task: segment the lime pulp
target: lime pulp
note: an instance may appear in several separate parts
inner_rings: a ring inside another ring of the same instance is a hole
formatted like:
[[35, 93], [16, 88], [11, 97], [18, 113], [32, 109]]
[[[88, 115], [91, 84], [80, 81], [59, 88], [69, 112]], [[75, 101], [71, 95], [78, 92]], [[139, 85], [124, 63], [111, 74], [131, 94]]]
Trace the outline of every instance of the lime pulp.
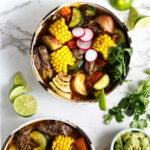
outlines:
[[146, 16], [145, 17], [141, 17], [140, 20], [139, 18], [135, 25], [135, 28], [150, 28], [150, 17]]

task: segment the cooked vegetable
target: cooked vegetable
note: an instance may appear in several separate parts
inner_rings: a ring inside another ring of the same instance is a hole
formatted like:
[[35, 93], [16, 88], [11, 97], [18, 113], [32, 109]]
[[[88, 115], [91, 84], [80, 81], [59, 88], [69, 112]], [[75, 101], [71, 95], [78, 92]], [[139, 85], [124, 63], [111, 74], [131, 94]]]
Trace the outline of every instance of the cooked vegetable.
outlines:
[[100, 90], [106, 88], [109, 84], [109, 76], [106, 74], [105, 74], [94, 84], [93, 88], [96, 90]]
[[76, 41], [75, 40], [72, 40], [68, 41], [68, 46], [70, 49], [74, 49], [77, 48]]
[[106, 60], [110, 57], [108, 57], [108, 52], [110, 47], [116, 47], [116, 45], [109, 35], [105, 34], [103, 35], [99, 34], [99, 36], [95, 39], [93, 43], [92, 48], [98, 51], [99, 53], [100, 51], [103, 56], [104, 60]]
[[73, 66], [67, 68], [71, 71], [74, 72], [79, 70], [82, 66], [84, 61], [82, 60], [84, 59], [80, 59], [76, 61]]
[[72, 35], [68, 28], [68, 27], [65, 23], [65, 19], [63, 18], [59, 18], [61, 19], [57, 19], [52, 25], [51, 23], [49, 30], [52, 35], [56, 37], [55, 38], [63, 44], [70, 40], [72, 37]]
[[64, 71], [62, 72], [67, 73], [67, 65], [73, 66], [76, 59], [74, 58], [69, 48], [67, 47], [69, 46], [64, 45], [66, 46], [64, 46], [60, 49], [56, 51], [54, 51], [54, 52], [50, 54], [50, 63], [51, 63], [53, 67], [56, 72], [59, 72]]
[[59, 73], [58, 74], [59, 79], [65, 82], [67, 82], [71, 81], [71, 75], [63, 76], [65, 75], [61, 72]]
[[133, 127], [139, 128], [143, 129], [147, 127], [147, 121], [144, 119], [140, 119], [140, 116], [144, 115], [144, 114], [149, 111], [147, 109], [149, 104], [150, 90], [150, 76], [149, 78], [141, 83], [136, 90], [131, 92], [127, 94], [128, 96], [124, 98], [119, 102], [118, 106], [116, 106], [109, 110], [109, 115], [108, 113], [105, 117], [105, 121], [111, 120], [108, 122], [110, 123], [113, 118], [115, 118], [117, 122], [123, 122], [124, 117], [125, 115], [130, 117], [133, 116], [134, 116], [134, 120], [135, 121], [131, 122], [130, 126]]
[[13, 143], [9, 148], [9, 150], [18, 150], [17, 145], [16, 147]]
[[45, 45], [51, 50], [55, 50], [63, 46], [62, 45], [60, 42], [50, 35], [46, 35], [42, 37], [42, 39]]
[[71, 146], [71, 145], [74, 141], [74, 139], [70, 137], [62, 135], [60, 135], [56, 137], [52, 144], [52, 150], [61, 150], [59, 149], [65, 150], [69, 150]]
[[80, 39], [85, 42], [87, 42], [91, 40], [92, 40], [92, 39], [94, 35], [94, 34], [92, 30], [88, 28], [83, 29], [85, 30], [85, 32], [84, 37], [83, 35]]
[[34, 142], [38, 144], [38, 147], [36, 148], [40, 149], [44, 149], [42, 150], [46, 149], [47, 143], [47, 138], [45, 137], [46, 136], [41, 133], [42, 132], [37, 131], [32, 131], [34, 132], [31, 132], [29, 136], [30, 136], [30, 137]]
[[100, 90], [99, 99], [99, 106], [101, 110], [106, 111], [106, 102], [104, 89], [102, 89]]
[[114, 21], [112, 17], [108, 15], [102, 15], [98, 16], [95, 20], [101, 27], [103, 30], [111, 33], [114, 33]]
[[77, 41], [77, 46], [81, 49], [86, 50], [90, 49], [92, 45], [92, 41], [85, 42], [79, 39]]
[[50, 82], [49, 84], [53, 91], [54, 91], [59, 95], [65, 98], [70, 99], [71, 99], [71, 93], [63, 92], [56, 87], [53, 82]]
[[125, 43], [126, 41], [125, 35], [124, 34], [121, 30], [116, 28], [115, 30], [116, 31], [114, 32], [118, 34], [120, 39], [121, 39], [121, 43]]
[[88, 16], [95, 16], [96, 15], [96, 11], [95, 7], [91, 6], [92, 5], [87, 5], [86, 12], [85, 11], [87, 17]]
[[83, 137], [78, 139], [75, 141], [76, 147], [77, 145], [78, 150], [87, 150], [87, 148]]
[[74, 7], [72, 11], [72, 18], [69, 24], [69, 27], [72, 28], [77, 27], [75, 26], [80, 26], [82, 23], [84, 18], [82, 13], [79, 9]]
[[64, 16], [70, 15], [71, 13], [71, 8], [67, 6], [64, 6], [60, 11], [60, 13]]
[[80, 38], [84, 36], [85, 34], [85, 29], [81, 27], [76, 27], [72, 29], [72, 33], [74, 37]]
[[86, 80], [85, 74], [80, 74], [76, 76], [75, 76], [72, 81], [71, 86], [72, 84], [72, 90], [77, 93], [83, 95], [85, 95], [86, 97], [87, 93], [85, 85], [85, 78]]
[[97, 57], [96, 62], [96, 63], [102, 67], [106, 65], [107, 63], [107, 62], [99, 57]]

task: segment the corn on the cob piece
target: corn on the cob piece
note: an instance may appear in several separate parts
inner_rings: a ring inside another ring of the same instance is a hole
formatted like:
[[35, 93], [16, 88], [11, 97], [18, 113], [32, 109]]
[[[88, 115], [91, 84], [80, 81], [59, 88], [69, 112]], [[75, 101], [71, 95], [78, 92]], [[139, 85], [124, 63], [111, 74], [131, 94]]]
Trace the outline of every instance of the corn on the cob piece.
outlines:
[[70, 137], [62, 135], [58, 135], [60, 136], [57, 136], [53, 142], [52, 146], [52, 150], [69, 150], [71, 146], [71, 145], [74, 141], [74, 139]]
[[54, 69], [57, 73], [60, 72], [67, 73], [67, 65], [73, 66], [75, 61], [76, 61], [75, 57], [73, 56], [70, 50], [67, 45], [64, 45], [63, 47], [58, 50], [53, 52], [53, 53], [50, 54], [50, 62], [52, 65]]
[[108, 58], [108, 51], [110, 47], [116, 47], [116, 45], [114, 41], [112, 40], [110, 36], [106, 34], [102, 35], [100, 34], [94, 41], [92, 47], [92, 48], [96, 50], [102, 54], [104, 59], [107, 60]]
[[63, 44], [68, 41], [72, 38], [72, 35], [68, 28], [68, 27], [65, 23], [65, 19], [63, 18], [59, 18], [61, 19], [57, 19], [53, 24], [52, 23], [49, 29], [50, 33], [54, 36], [55, 36], [55, 38], [61, 42]]

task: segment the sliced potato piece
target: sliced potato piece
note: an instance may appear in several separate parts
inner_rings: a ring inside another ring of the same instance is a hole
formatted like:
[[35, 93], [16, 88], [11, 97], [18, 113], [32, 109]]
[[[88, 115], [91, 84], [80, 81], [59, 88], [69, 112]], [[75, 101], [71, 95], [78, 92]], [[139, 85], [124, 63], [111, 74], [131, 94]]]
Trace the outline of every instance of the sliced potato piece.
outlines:
[[56, 87], [53, 82], [50, 82], [49, 84], [53, 91], [55, 91], [58, 95], [68, 99], [71, 99], [71, 93], [69, 93], [65, 92], [67, 93], [63, 92]]
[[85, 81], [85, 74], [80, 74], [75, 77], [74, 78], [72, 81], [71, 85], [74, 92], [79, 93], [77, 94], [86, 95], [84, 96], [88, 95], [86, 90]]

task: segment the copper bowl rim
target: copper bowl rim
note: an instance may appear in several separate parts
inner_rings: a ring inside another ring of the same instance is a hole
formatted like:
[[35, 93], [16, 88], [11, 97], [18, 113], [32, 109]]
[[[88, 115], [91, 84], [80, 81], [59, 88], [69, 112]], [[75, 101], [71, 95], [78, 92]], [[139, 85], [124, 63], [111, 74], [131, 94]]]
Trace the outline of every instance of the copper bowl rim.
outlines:
[[[33, 34], [32, 41], [31, 39], [30, 54], [31, 64], [34, 74], [38, 81], [45, 90], [51, 95], [63, 101], [67, 102], [71, 103], [70, 102], [78, 104], [88, 104], [97, 103], [98, 101], [98, 99], [82, 100], [77, 100], [64, 98], [58, 95], [53, 91], [45, 84], [43, 80], [40, 76], [35, 66], [34, 62], [33, 53], [34, 45], [35, 45], [38, 33], [40, 32], [46, 20], [57, 11], [63, 7], [65, 6], [69, 6], [78, 3], [85, 4], [89, 4], [99, 8], [105, 11], [113, 17], [126, 32], [127, 36], [127, 39], [129, 47], [131, 47], [131, 42], [132, 44], [131, 37], [129, 37], [128, 30], [125, 24], [126, 23], [121, 22], [119, 18], [116, 15], [106, 8], [98, 4], [96, 4], [88, 2], [84, 2], [78, 1], [80, 2], [75, 2], [65, 3], [59, 6], [58, 6], [49, 12], [40, 22]], [[112, 94], [115, 89], [119, 88], [122, 84], [123, 83], [119, 82], [113, 87], [114, 88], [110, 91], [111, 92], [106, 94], [108, 95]], [[128, 68], [127, 73], [123, 80], [126, 78], [130, 69], [131, 68]], [[129, 65], [130, 67], [130, 62], [131, 58], [130, 56]]]
[[95, 150], [95, 148], [87, 134], [78, 126], [75, 124], [67, 120], [63, 120], [59, 118], [51, 117], [42, 117], [40, 118], [31, 120], [24, 123], [17, 128], [11, 132], [11, 133], [7, 138], [4, 143], [2, 147], [2, 150], [6, 150], [9, 143], [12, 138], [14, 137], [15, 133], [24, 127], [33, 123], [40, 122], [38, 121], [52, 120], [59, 121], [65, 123], [78, 130], [81, 135], [86, 139], [87, 143], [91, 149], [91, 150]]

